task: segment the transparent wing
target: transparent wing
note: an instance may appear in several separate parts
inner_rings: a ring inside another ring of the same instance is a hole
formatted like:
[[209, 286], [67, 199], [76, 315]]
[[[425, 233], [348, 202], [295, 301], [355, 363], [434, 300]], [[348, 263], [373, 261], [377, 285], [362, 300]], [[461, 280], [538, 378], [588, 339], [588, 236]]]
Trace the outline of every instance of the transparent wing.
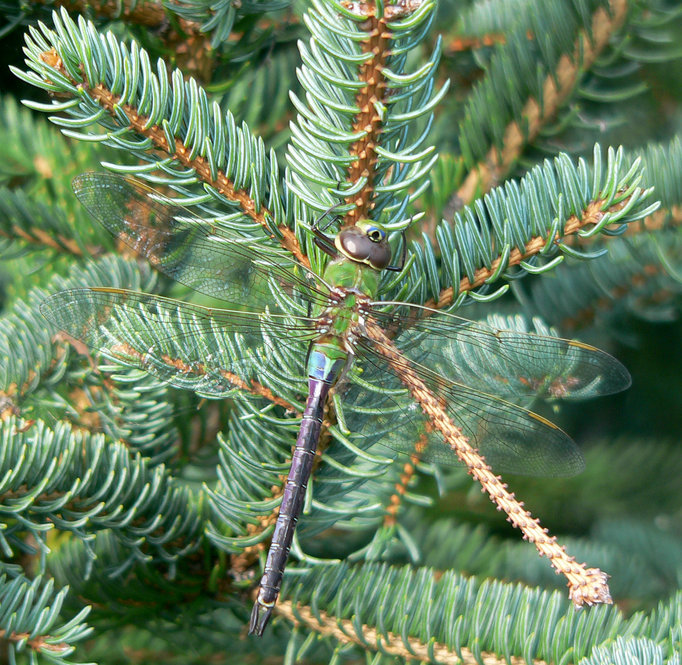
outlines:
[[376, 303], [370, 313], [392, 337], [396, 345], [411, 359], [428, 367], [448, 380], [512, 400], [527, 398], [558, 399], [582, 399], [619, 392], [630, 385], [630, 374], [621, 363], [610, 355], [596, 348], [579, 342], [522, 331], [498, 329], [485, 323], [470, 320], [421, 306], [398, 303], [395, 311], [386, 313], [384, 303]]
[[84, 173], [73, 180], [75, 194], [92, 215], [111, 233], [137, 253], [147, 258], [156, 268], [170, 277], [198, 291], [230, 303], [247, 303], [272, 299], [271, 290], [273, 280], [282, 288], [296, 292], [307, 301], [325, 301], [328, 291], [323, 283], [293, 259], [289, 252], [274, 246], [265, 235], [257, 240], [233, 228], [228, 228], [213, 220], [203, 219], [144, 184], [130, 177], [106, 173]]
[[296, 350], [301, 359], [301, 374], [308, 342], [317, 335], [312, 319], [273, 314], [207, 308], [174, 300], [126, 290], [103, 288], [86, 288], [59, 292], [47, 298], [41, 306], [43, 314], [59, 328], [111, 359], [146, 370], [174, 386], [193, 390], [199, 394], [214, 397], [222, 397], [251, 386], [251, 380], [271, 368], [281, 371], [282, 361], [275, 348], [281, 339], [289, 351]]
[[[533, 412], [492, 395], [448, 379], [426, 367], [403, 356], [397, 370], [408, 368], [415, 373], [437, 399], [441, 407], [474, 447], [480, 451], [495, 471], [542, 476], [570, 476], [584, 469], [582, 454], [569, 436], [550, 422]], [[458, 458], [434, 428], [400, 380], [397, 372], [389, 368], [380, 351], [381, 345], [364, 338], [358, 345], [357, 354], [362, 364], [362, 372], [344, 396], [344, 415], [350, 430], [366, 432], [367, 444], [377, 443], [410, 455], [420, 446], [422, 459], [442, 464], [460, 464]]]

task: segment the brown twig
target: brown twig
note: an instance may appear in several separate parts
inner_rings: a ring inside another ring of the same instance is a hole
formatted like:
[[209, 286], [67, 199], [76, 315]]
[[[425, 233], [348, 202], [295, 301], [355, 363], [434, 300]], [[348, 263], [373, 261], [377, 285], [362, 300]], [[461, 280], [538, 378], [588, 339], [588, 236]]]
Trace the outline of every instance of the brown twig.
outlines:
[[382, 120], [377, 108], [378, 102], [385, 101], [386, 82], [382, 71], [388, 56], [388, 44], [391, 36], [386, 27], [386, 18], [377, 16], [374, 5], [368, 3], [346, 2], [344, 6], [354, 13], [368, 18], [362, 25], [368, 36], [362, 43], [362, 51], [372, 55], [360, 65], [358, 79], [366, 84], [356, 93], [356, 105], [360, 110], [353, 123], [353, 131], [365, 133], [351, 145], [349, 152], [355, 158], [348, 170], [347, 180], [352, 184], [364, 178], [366, 183], [359, 193], [346, 198], [346, 202], [355, 206], [345, 217], [345, 224], [352, 225], [368, 217], [374, 205], [374, 186], [378, 157], [376, 149], [381, 131]]
[[129, 23], [144, 26], [150, 28], [156, 28], [163, 27], [167, 22], [167, 16], [166, 11], [160, 2], [153, 1], [131, 2], [131, 0], [123, 0], [119, 2], [108, 0], [57, 0], [54, 5], [63, 7], [71, 12], [85, 13], [88, 9], [96, 15], [112, 19], [123, 18]]
[[459, 36], [451, 39], [443, 47], [444, 53], [453, 53], [474, 50], [499, 44], [504, 44], [506, 41], [506, 36], [502, 33], [490, 33], [477, 37]]
[[31, 638], [31, 633], [20, 633], [12, 632], [8, 633], [4, 630], [0, 630], [0, 640], [5, 640], [9, 642], [19, 642], [26, 643], [34, 652], [43, 651], [58, 654], [70, 651], [73, 647], [66, 643], [54, 643], [47, 641], [51, 638], [49, 635]]
[[548, 557], [555, 570], [567, 578], [570, 598], [577, 607], [599, 603], [611, 603], [606, 574], [596, 568], [586, 568], [584, 564], [578, 564], [546, 529], [540, 526], [539, 521], [531, 515], [508, 489], [499, 476], [495, 475], [483, 456], [474, 448], [444, 410], [439, 400], [410, 366], [392, 342], [376, 324], [368, 321], [366, 328], [368, 337], [376, 342], [375, 348], [385, 359], [420, 406], [434, 428], [442, 434], [446, 442], [466, 466], [468, 471], [497, 506], [506, 513], [511, 524], [520, 529], [526, 539], [533, 543], [540, 554]]
[[[427, 434], [422, 434], [415, 443], [413, 451], [409, 457], [409, 461], [403, 465], [403, 469], [398, 482], [395, 484], [393, 493], [389, 499], [384, 518], [384, 526], [389, 527], [394, 526], [397, 520], [397, 515], [410, 482], [414, 476], [416, 468], [427, 445]], [[431, 430], [430, 423], [427, 423], [427, 431]]]
[[490, 149], [485, 159], [473, 168], [458, 191], [458, 197], [467, 205], [480, 193], [485, 193], [505, 176], [521, 154], [525, 146], [536, 138], [544, 126], [551, 120], [573, 91], [584, 71], [589, 68], [607, 45], [611, 37], [624, 23], [628, 9], [628, 0], [610, 0], [611, 14], [600, 7], [593, 16], [591, 35], [581, 32], [574, 46], [574, 51], [571, 55], [565, 54], [561, 57], [555, 71], [547, 75], [543, 85], [542, 104], [532, 97], [527, 101], [521, 113], [521, 117], [512, 121], [505, 129], [501, 151], [494, 147]]
[[[83, 250], [73, 238], [68, 238], [62, 235], [56, 235], [39, 228], [34, 228], [27, 230], [16, 225], [12, 225], [10, 233], [6, 231], [0, 230], [0, 236], [13, 240], [19, 239], [24, 242], [42, 246], [58, 251], [66, 250], [75, 256], [81, 257], [84, 256]], [[86, 246], [85, 248], [89, 257], [97, 257], [103, 253], [103, 248], [98, 246]]]
[[[493, 33], [482, 34], [480, 37], [462, 35], [451, 38], [443, 47], [444, 53], [451, 53], [460, 52], [478, 49], [506, 43], [508, 37], [503, 33]], [[526, 33], [527, 40], [531, 41], [535, 39], [533, 32], [529, 30]]]
[[[649, 264], [641, 266], [641, 270], [631, 276], [628, 283], [623, 283], [609, 290], [607, 296], [603, 296], [595, 300], [592, 305], [580, 309], [572, 316], [564, 318], [560, 324], [560, 330], [573, 331], [592, 325], [598, 311], [603, 312], [611, 306], [611, 304], [625, 297], [634, 289], [641, 287], [650, 280], [663, 272], [662, 267], [658, 265]], [[667, 297], [673, 295], [668, 292]], [[604, 289], [603, 285], [599, 288]]]

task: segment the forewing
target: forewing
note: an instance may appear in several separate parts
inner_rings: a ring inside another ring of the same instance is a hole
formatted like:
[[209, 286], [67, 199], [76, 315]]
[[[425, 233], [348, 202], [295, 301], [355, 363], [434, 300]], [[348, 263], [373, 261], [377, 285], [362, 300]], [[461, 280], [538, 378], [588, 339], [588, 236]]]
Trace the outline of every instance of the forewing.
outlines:
[[92, 350], [118, 362], [143, 369], [179, 388], [185, 388], [210, 397], [224, 397], [251, 387], [251, 381], [270, 366], [277, 369], [281, 360], [272, 345], [274, 339], [285, 339], [289, 349], [297, 350], [302, 362], [309, 340], [316, 335], [312, 320], [288, 316], [207, 308], [174, 300], [126, 290], [103, 288], [87, 288], [59, 292], [47, 298], [41, 306], [43, 314], [61, 330], [82, 341]]
[[325, 287], [318, 279], [311, 275], [284, 250], [275, 246], [264, 236], [257, 240], [235, 228], [230, 229], [212, 220], [203, 219], [142, 183], [130, 177], [106, 173], [86, 173], [75, 178], [73, 184], [76, 195], [86, 208], [108, 231], [138, 254], [147, 258], [153, 266], [170, 277], [200, 292], [233, 304], [264, 302], [272, 300], [271, 285], [297, 293], [307, 300], [325, 300]]
[[447, 465], [461, 463], [456, 455], [399, 378], [406, 368], [413, 372], [436, 399], [440, 407], [474, 447], [480, 451], [495, 471], [540, 476], [571, 476], [584, 468], [582, 455], [572, 439], [560, 429], [539, 415], [492, 395], [446, 379], [428, 368], [403, 357], [392, 370], [383, 356], [381, 344], [362, 339], [357, 350], [362, 369], [361, 378], [353, 381], [344, 401], [344, 415], [350, 429], [366, 432], [368, 444], [377, 443], [407, 454], [418, 452], [421, 459]]
[[406, 356], [428, 367], [450, 381], [464, 384], [483, 392], [490, 393], [512, 400], [522, 398], [561, 399], [583, 399], [618, 392], [630, 386], [630, 377], [625, 367], [610, 355], [594, 347], [579, 342], [522, 331], [498, 329], [484, 322], [473, 321], [428, 308], [402, 304], [395, 312], [389, 314], [376, 308], [371, 312]]

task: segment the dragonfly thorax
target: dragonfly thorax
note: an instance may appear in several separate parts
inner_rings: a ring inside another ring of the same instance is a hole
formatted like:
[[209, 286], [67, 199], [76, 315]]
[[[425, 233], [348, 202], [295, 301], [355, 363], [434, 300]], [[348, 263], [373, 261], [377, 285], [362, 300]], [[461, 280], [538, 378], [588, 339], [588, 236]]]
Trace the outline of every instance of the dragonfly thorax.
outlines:
[[347, 304], [352, 295], [367, 298], [371, 300], [377, 297], [381, 273], [371, 267], [366, 263], [350, 260], [342, 255], [328, 263], [323, 276], [324, 280], [331, 288], [329, 295], [329, 306]]
[[316, 327], [320, 337], [329, 336], [339, 339], [346, 338], [355, 334], [364, 327], [368, 308], [371, 301], [365, 294], [354, 289], [347, 289], [334, 287], [327, 306], [316, 316]]

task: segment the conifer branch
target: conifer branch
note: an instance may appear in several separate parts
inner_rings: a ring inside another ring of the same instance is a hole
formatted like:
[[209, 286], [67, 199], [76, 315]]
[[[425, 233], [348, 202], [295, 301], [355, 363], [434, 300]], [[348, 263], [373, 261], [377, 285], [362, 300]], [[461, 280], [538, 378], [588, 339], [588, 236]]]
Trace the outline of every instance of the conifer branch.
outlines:
[[428, 301], [427, 306], [439, 309], [447, 307], [461, 294], [471, 291], [483, 285], [498, 272], [501, 265], [516, 266], [545, 250], [548, 244], [562, 242], [567, 238], [585, 228], [599, 224], [606, 214], [615, 213], [627, 207], [630, 197], [613, 205], [605, 207], [606, 200], [602, 199], [591, 202], [580, 215], [573, 215], [567, 220], [562, 233], [557, 233], [550, 242], [545, 236], [536, 236], [530, 239], [525, 245], [523, 251], [517, 248], [512, 249], [505, 261], [503, 258], [495, 258], [490, 267], [480, 268], [475, 271], [473, 280], [466, 277], [461, 278], [457, 294], [451, 286], [440, 293], [438, 301]]
[[[272, 403], [283, 408], [288, 412], [295, 414], [300, 417], [293, 405], [275, 394], [253, 378], [248, 383], [232, 372], [222, 369], [217, 372], [228, 384], [245, 393], [268, 400]], [[210, 374], [208, 368], [202, 363], [187, 364], [182, 358], [163, 355], [158, 358], [167, 365], [173, 367], [181, 373], [190, 374], [199, 380], [202, 375], [206, 376]], [[136, 360], [143, 367], [145, 363], [145, 355], [128, 344], [120, 344], [116, 348], [112, 347], [112, 351], [119, 353], [124, 357]]]
[[[671, 289], [661, 288], [656, 282], [667, 274], [666, 266], [659, 261], [637, 263], [637, 267], [617, 283], [610, 287], [604, 283], [600, 283], [599, 294], [596, 300], [574, 311], [569, 315], [557, 322], [557, 326], [562, 330], [574, 332], [592, 325], [597, 315], [603, 315], [606, 310], [611, 309], [630, 294], [645, 293], [649, 283], [656, 291], [649, 296], [650, 301], [669, 300]], [[644, 234], [652, 233], [673, 227], [682, 225], [682, 207], [676, 206], [670, 209], [660, 209], [641, 220], [629, 225], [622, 237], [627, 240], [636, 239]], [[606, 242], [617, 242], [619, 238], [610, 238], [607, 235]], [[643, 242], [648, 242], [648, 238], [643, 238]]]
[[59, 7], [63, 7], [70, 12], [85, 14], [88, 9], [98, 16], [111, 19], [120, 19], [130, 24], [137, 24], [156, 31], [162, 38], [167, 48], [174, 56], [174, 63], [181, 67], [186, 73], [194, 75], [204, 82], [209, 82], [214, 68], [214, 51], [211, 46], [209, 37], [202, 32], [199, 24], [180, 16], [174, 16], [173, 24], [169, 19], [171, 4], [167, 7], [160, 3], [148, 0], [141, 2], [134, 0], [126, 0], [119, 2], [108, 0], [59, 0], [53, 4]]
[[38, 574], [31, 579], [16, 570], [15, 566], [3, 564], [0, 579], [0, 643], [10, 662], [16, 662], [18, 655], [27, 651], [32, 663], [38, 658], [44, 659], [52, 663], [68, 663], [67, 658], [73, 653], [75, 643], [87, 637], [93, 631], [83, 621], [89, 612], [89, 608], [84, 608], [69, 621], [63, 621], [61, 614], [68, 590], [64, 588], [55, 592], [53, 580]]
[[[573, 293], [569, 308], [562, 294], [554, 294], [540, 280], [529, 285], [529, 295], [535, 310], [546, 320], [560, 326], [566, 330], [574, 330], [591, 324], [597, 315], [609, 321], [627, 312], [647, 317], [665, 307], [680, 290], [680, 237], [679, 228], [682, 223], [682, 180], [678, 177], [682, 163], [682, 144], [676, 136], [670, 141], [660, 144], [653, 144], [635, 152], [642, 159], [643, 167], [642, 176], [660, 198], [661, 208], [628, 223], [619, 235], [604, 235], [600, 243], [606, 255], [582, 268], [575, 264], [558, 267], [567, 292]], [[584, 247], [591, 238], [582, 238], [579, 233], [571, 238], [573, 247]]]
[[443, 220], [435, 227], [435, 242], [414, 243], [409, 246], [414, 263], [400, 284], [393, 283], [392, 299], [404, 299], [408, 293], [411, 300], [434, 307], [463, 302], [465, 296], [478, 300], [491, 300], [502, 294], [509, 285], [493, 286], [497, 280], [519, 278], [524, 272], [539, 274], [552, 270], [567, 256], [583, 259], [595, 259], [606, 251], [603, 246], [593, 251], [580, 251], [564, 240], [574, 235], [590, 238], [599, 234], [621, 235], [626, 229], [627, 224], [647, 216], [659, 207], [659, 202], [650, 203], [653, 187], [642, 189], [639, 184], [646, 181], [641, 158], [627, 164], [622, 148], [609, 150], [605, 161], [597, 143], [591, 165], [581, 158], [577, 165], [564, 153], [535, 167], [518, 181], [510, 180], [454, 215], [452, 222]]
[[[152, 465], [160, 464], [176, 451], [177, 431], [169, 417], [172, 407], [167, 403], [169, 386], [160, 383], [151, 377], [135, 376], [134, 370], [119, 369], [117, 382], [102, 374], [84, 344], [62, 334], [55, 334], [38, 309], [47, 292], [34, 288], [25, 299], [15, 302], [14, 313], [4, 318], [4, 326], [0, 340], [0, 354], [7, 358], [0, 380], [0, 410], [3, 420], [24, 413], [35, 417], [35, 408], [46, 398], [50, 405], [49, 415], [71, 423], [73, 432], [105, 432], [128, 446], [129, 450], [143, 454]], [[48, 288], [72, 287], [82, 280], [117, 285], [124, 284], [135, 287], [153, 287], [153, 276], [141, 274], [134, 263], [105, 257], [96, 262], [75, 269], [69, 279], [54, 278]], [[82, 363], [74, 360], [70, 347], [88, 360], [88, 368], [83, 370]], [[128, 373], [132, 374], [134, 386], [125, 380]]]
[[446, 442], [466, 466], [469, 472], [496, 505], [506, 513], [511, 524], [520, 529], [526, 539], [533, 543], [541, 555], [547, 556], [552, 566], [568, 580], [569, 596], [576, 607], [595, 604], [612, 602], [607, 583], [608, 576], [597, 568], [586, 568], [584, 564], [578, 564], [573, 557], [569, 556], [563, 546], [558, 545], [556, 537], [548, 535], [547, 529], [541, 527], [538, 520], [531, 515], [508, 489], [499, 476], [495, 475], [483, 456], [469, 443], [468, 439], [450, 418], [437, 398], [404, 360], [400, 352], [378, 326], [370, 322], [366, 326], [368, 337], [376, 342], [375, 349], [384, 357], [428, 417], [433, 427], [443, 435]]
[[[405, 71], [406, 51], [422, 41], [436, 7], [432, 0], [403, 0], [393, 5], [386, 5], [382, 17], [377, 16], [375, 6], [365, 2], [340, 2], [345, 20], [341, 21], [331, 5], [315, 4], [306, 18], [315, 27], [310, 45], [299, 44], [304, 65], [298, 78], [307, 94], [306, 103], [291, 95], [299, 114], [292, 128], [292, 139], [287, 157], [291, 171], [288, 175], [289, 187], [314, 210], [325, 211], [335, 197], [346, 204], [338, 211], [348, 225], [364, 218], [379, 219], [383, 212], [389, 223], [403, 222], [407, 204], [427, 187], [427, 172], [436, 160], [433, 146], [422, 147], [428, 136], [417, 123], [424, 117], [429, 124], [433, 108], [447, 90], [447, 84], [435, 92], [435, 75], [439, 57], [439, 44], [435, 49], [430, 61], [411, 74]], [[332, 63], [318, 56], [318, 52], [339, 53], [337, 61]], [[327, 30], [330, 21], [336, 26], [334, 31]]]
[[[201, 509], [189, 490], [169, 477], [163, 466], [154, 467], [138, 455], [131, 458], [126, 447], [120, 443], [103, 444], [102, 435], [75, 434], [65, 423], [58, 423], [52, 430], [39, 420], [30, 430], [12, 419], [4, 423], [2, 433], [6, 451], [3, 459], [7, 481], [3, 486], [0, 501], [1, 512], [20, 502], [23, 528], [41, 532], [58, 525], [61, 530], [70, 530], [82, 536], [85, 528], [92, 531], [111, 528], [128, 543], [130, 560], [151, 554], [167, 561], [180, 557], [197, 548], [200, 539]], [[29, 458], [32, 463], [21, 465], [20, 460]], [[158, 505], [165, 505], [163, 513], [159, 515]], [[35, 476], [42, 480], [37, 486], [33, 481]], [[13, 469], [13, 473], [7, 475], [7, 469]]]
[[[282, 408], [288, 413], [296, 417], [301, 416], [294, 405], [288, 401], [278, 396], [271, 390], [255, 379], [251, 379], [247, 382], [234, 373], [220, 368], [217, 374], [231, 386], [243, 393], [266, 400]], [[216, 370], [211, 370], [202, 362], [187, 363], [182, 357], [165, 354], [157, 359], [182, 374], [192, 375], [195, 381], [201, 381], [202, 377], [215, 376]], [[111, 348], [112, 353], [119, 354], [127, 363], [134, 362], [140, 367], [144, 367], [147, 363], [146, 355], [129, 344], [122, 343]], [[91, 366], [96, 366], [86, 346], [82, 342], [60, 332], [56, 337], [56, 342], [66, 337], [68, 343], [74, 346], [77, 351], [89, 358]], [[77, 407], [84, 404], [86, 408], [92, 406], [91, 397], [82, 392], [78, 393], [83, 399], [76, 399], [76, 393], [72, 394], [73, 404]], [[113, 383], [108, 379], [104, 377], [103, 385], [107, 392], [116, 400]], [[100, 431], [99, 427], [95, 425], [92, 431]], [[82, 419], [87, 423], [87, 418]]]
[[[90, 434], [100, 434], [106, 431], [120, 443], [128, 447], [132, 455], [139, 452], [152, 464], [160, 464], [172, 455], [177, 447], [177, 435], [171, 427], [169, 432], [161, 428], [139, 426], [135, 421], [135, 415], [131, 423], [126, 417], [126, 411], [130, 407], [129, 399], [122, 399], [122, 394], [129, 396], [130, 391], [100, 370], [86, 345], [61, 331], [54, 336], [53, 343], [57, 346], [54, 359], [47, 370], [42, 373], [44, 377], [59, 371], [59, 367], [65, 360], [67, 345], [73, 348], [78, 356], [85, 357], [93, 373], [100, 382], [87, 385], [87, 390], [78, 383], [68, 388], [69, 410], [60, 418], [70, 423], [73, 431]], [[136, 380], [134, 392], [139, 395], [144, 394], [149, 400], [150, 394], [159, 397], [167, 397], [167, 386], [159, 385], [152, 376]], [[126, 371], [122, 369], [118, 376], [120, 380]], [[60, 353], [60, 347], [64, 349], [64, 353]]]
[[591, 35], [581, 32], [575, 44], [573, 53], [563, 55], [559, 61], [555, 72], [548, 74], [544, 81], [541, 101], [531, 98], [526, 102], [519, 118], [512, 121], [505, 129], [502, 149], [491, 148], [484, 161], [480, 162], [472, 169], [456, 194], [467, 205], [505, 177], [526, 146], [534, 140], [546, 124], [551, 121], [575, 88], [583, 72], [591, 67], [599, 55], [608, 44], [611, 37], [624, 24], [629, 8], [628, 0], [610, 0], [611, 14], [601, 8], [593, 14]]
[[[79, 81], [74, 80], [63, 65], [61, 58], [55, 48], [40, 55], [43, 61], [66, 78], [84, 94], [88, 96], [111, 115], [113, 119], [119, 121], [122, 112], [128, 120], [129, 128], [144, 137], [150, 139], [154, 146], [184, 166], [192, 169], [202, 181], [210, 185], [229, 200], [237, 202], [244, 214], [263, 227], [267, 229], [267, 217], [272, 215], [263, 205], [258, 206], [247, 191], [236, 188], [232, 180], [227, 177], [223, 171], [217, 171], [213, 177], [211, 166], [206, 158], [201, 155], [196, 154], [185, 145], [180, 138], [174, 136], [174, 144], [170, 144], [166, 132], [157, 123], [151, 123], [149, 118], [130, 105], [120, 103], [121, 96], [115, 94], [101, 83], [91, 88], [85, 77]], [[302, 252], [294, 233], [286, 225], [280, 225], [278, 229], [282, 237], [282, 246], [293, 254], [300, 263], [309, 268], [309, 260]]]
[[71, 176], [95, 166], [103, 155], [98, 146], [74, 154], [71, 145], [46, 122], [25, 108], [19, 108], [11, 97], [4, 97], [0, 103], [0, 145], [8, 146], [5, 164], [0, 175], [5, 184], [0, 189], [0, 238], [5, 238], [11, 243], [10, 248], [19, 247], [28, 251], [47, 249], [59, 254], [70, 254], [76, 257], [98, 257], [107, 250], [92, 231], [92, 227], [79, 206], [73, 206], [71, 200], [62, 198]]
[[[352, 566], [344, 563], [336, 567], [318, 566], [285, 586], [283, 605], [288, 620], [307, 626], [315, 633], [332, 628], [331, 621], [344, 632], [328, 636], [344, 645], [358, 638], [361, 649], [381, 652], [390, 635], [389, 648], [415, 648], [415, 657], [426, 662], [460, 664], [459, 654], [510, 659], [517, 657], [525, 663], [581, 662], [592, 653], [595, 644], [610, 644], [616, 634], [654, 639], [671, 655], [674, 651], [673, 643], [659, 638], [679, 623], [682, 596], [679, 592], [663, 602], [644, 620], [640, 613], [625, 619], [618, 608], [605, 606], [581, 612], [567, 606], [560, 594], [513, 584], [461, 576], [450, 569], [441, 572], [429, 566], [392, 566], [367, 563]], [[429, 541], [436, 547], [430, 552], [451, 563], [450, 553], [453, 542], [442, 538]], [[420, 651], [420, 641], [437, 650], [440, 656]], [[587, 624], [590, 637], [587, 641], [584, 632]], [[487, 544], [499, 552], [499, 545]]]
[[[657, 252], [658, 239], [638, 233], [627, 236], [621, 243], [627, 242], [622, 249], [615, 250], [614, 244], [619, 243], [618, 239], [610, 239], [609, 244], [610, 253], [615, 252], [616, 256], [612, 263], [607, 255], [589, 272], [595, 272], [594, 276], [590, 276], [597, 288], [590, 290], [588, 284], [581, 289], [582, 303], [573, 303], [570, 312], [563, 312], [556, 304], [544, 303], [546, 294], [541, 284], [533, 285], [533, 298], [540, 307], [541, 315], [555, 323], [561, 330], [575, 332], [593, 325], [597, 318], [607, 319], [618, 314], [627, 303], [636, 303], [640, 309], [648, 306], [660, 306], [669, 301], [679, 292], [679, 274], [669, 274], [670, 266], [660, 260], [665, 257]], [[678, 266], [680, 253], [677, 242], [671, 238], [669, 244], [673, 259]], [[656, 228], [661, 222], [659, 216], [654, 214], [650, 223]], [[566, 280], [574, 278], [575, 270], [566, 273]], [[638, 315], [638, 308], [634, 307], [628, 311]], [[599, 278], [611, 274], [611, 279]], [[669, 227], [669, 220], [664, 226]], [[682, 223], [682, 218], [676, 224]]]
[[[291, 600], [280, 600], [275, 609], [276, 613], [295, 625], [305, 626], [319, 635], [332, 638], [342, 644], [354, 644], [366, 649], [388, 655], [405, 659], [409, 661], [415, 658], [422, 662], [449, 663], [460, 665], [522, 665], [527, 662], [525, 658], [513, 656], [509, 660], [501, 658], [492, 653], [480, 652], [474, 654], [470, 649], [463, 647], [453, 650], [444, 645], [432, 642], [426, 643], [416, 637], [408, 637], [369, 626], [362, 626], [362, 633], [358, 635], [357, 622], [332, 616], [323, 610], [318, 609], [314, 612], [306, 607], [295, 605]], [[533, 660], [533, 665], [548, 665], [544, 660]]]

